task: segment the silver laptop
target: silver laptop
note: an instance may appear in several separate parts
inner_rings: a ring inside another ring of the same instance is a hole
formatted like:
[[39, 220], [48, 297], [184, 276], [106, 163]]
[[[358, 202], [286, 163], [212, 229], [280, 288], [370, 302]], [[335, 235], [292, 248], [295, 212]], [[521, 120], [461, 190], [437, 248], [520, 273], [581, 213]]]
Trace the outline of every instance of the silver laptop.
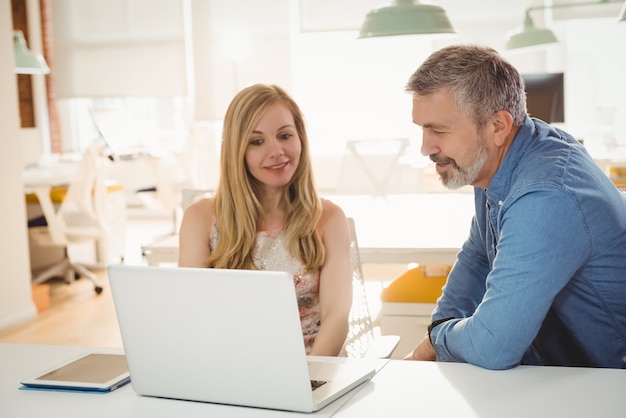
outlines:
[[110, 108], [108, 109], [90, 109], [90, 113], [93, 124], [99, 137], [105, 144], [108, 150], [110, 159], [114, 161], [119, 160], [134, 160], [148, 155], [145, 145], [140, 139], [144, 136], [142, 130], [137, 122], [133, 120], [131, 116], [128, 112], [121, 109]]
[[371, 363], [357, 359], [339, 363], [323, 357], [306, 357], [293, 281], [289, 274], [283, 272], [118, 265], [110, 265], [107, 270], [133, 388], [141, 395], [302, 412], [316, 411], [370, 379], [376, 373]]

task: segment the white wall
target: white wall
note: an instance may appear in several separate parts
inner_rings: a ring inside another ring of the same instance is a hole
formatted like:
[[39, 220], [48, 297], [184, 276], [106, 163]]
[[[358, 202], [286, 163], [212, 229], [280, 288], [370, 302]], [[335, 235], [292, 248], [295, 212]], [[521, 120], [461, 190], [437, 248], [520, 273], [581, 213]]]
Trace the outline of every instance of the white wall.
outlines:
[[[506, 33], [521, 25], [526, 7], [544, 4], [544, 0], [522, 0], [501, 8], [501, 0], [482, 0], [472, 7], [456, 0], [437, 0], [437, 4], [445, 8], [458, 34], [456, 38], [435, 41], [417, 37], [398, 37], [357, 40], [358, 29], [368, 10], [380, 5], [376, 0], [268, 0], [261, 3], [249, 0], [160, 0], [162, 4], [185, 6], [191, 21], [193, 59], [189, 61], [190, 102], [194, 104], [190, 120], [220, 122], [231, 98], [241, 87], [258, 82], [280, 84], [293, 94], [306, 115], [316, 168], [324, 187], [338, 181], [327, 176], [334, 171], [325, 169], [325, 155], [343, 156], [347, 141], [357, 140], [407, 138], [412, 142], [411, 154], [404, 159], [421, 168], [429, 162], [419, 155], [420, 130], [410, 122], [410, 98], [404, 91], [404, 85], [409, 76], [430, 52], [447, 44], [460, 42], [487, 44], [501, 51], [522, 73], [562, 71], [567, 73], [566, 118], [578, 122], [582, 111], [588, 121], [587, 126], [571, 125], [574, 136], [589, 137], [586, 131], [599, 123], [596, 108], [603, 109], [608, 106], [599, 102], [590, 110], [588, 96], [595, 90], [613, 92], [612, 86], [621, 78], [616, 71], [604, 71], [578, 60], [582, 52], [579, 38], [563, 36], [563, 26], [567, 25], [567, 33], [583, 34], [587, 44], [593, 38], [593, 60], [603, 62], [612, 54], [606, 28], [621, 26], [609, 18], [568, 20], [589, 10], [583, 6], [567, 9], [569, 16], [562, 13], [534, 12], [533, 17], [538, 25], [547, 24], [554, 29], [562, 40], [560, 44], [532, 52], [513, 53], [504, 50]], [[75, 27], [76, 14], [67, 13], [57, 17], [57, 26]], [[603, 16], [616, 16], [620, 4], [592, 7], [601, 10]], [[592, 80], [595, 87], [580, 89], [571, 80]], [[246, 43], [245, 51], [236, 51], [232, 47], [237, 40]], [[126, 42], [123, 26], [114, 38], [119, 43]], [[80, 15], [80, 25], [90, 28], [89, 15]], [[105, 71], [97, 79], [112, 81], [109, 72]], [[72, 5], [79, 0], [60, 0], [59, 5]], [[140, 5], [147, 0], [124, 0], [132, 5]], [[114, 32], [115, 25], [108, 25], [107, 30]], [[210, 141], [219, 142], [219, 138], [211, 137]], [[181, 19], [179, 12], [172, 20]]]
[[616, 23], [614, 18], [587, 20], [574, 20], [561, 23], [558, 27], [558, 36], [564, 40], [566, 77], [565, 82], [567, 127], [585, 141], [586, 147], [599, 156], [626, 162], [626, 22]]
[[137, 0], [109, 1], [55, 0], [51, 3], [54, 36], [55, 92], [58, 98], [76, 97], [185, 95], [187, 90], [184, 29], [182, 14], [181, 0]]
[[254, 83], [276, 83], [291, 91], [292, 86], [290, 19], [293, 0], [252, 1], [248, 0], [189, 0], [193, 38], [195, 96], [194, 121], [210, 121], [221, 120], [231, 99], [241, 88]]
[[26, 225], [27, 225], [23, 186], [21, 175], [22, 167], [17, 88], [16, 76], [14, 72], [11, 1], [7, 0], [0, 0], [0, 56], [5, 57], [0, 63], [0, 103], [0, 114], [2, 118], [0, 125], [0, 141], [2, 148], [0, 155], [0, 189], [2, 193], [0, 204], [0, 329], [13, 325], [36, 315], [36, 310], [31, 297], [29, 256]]

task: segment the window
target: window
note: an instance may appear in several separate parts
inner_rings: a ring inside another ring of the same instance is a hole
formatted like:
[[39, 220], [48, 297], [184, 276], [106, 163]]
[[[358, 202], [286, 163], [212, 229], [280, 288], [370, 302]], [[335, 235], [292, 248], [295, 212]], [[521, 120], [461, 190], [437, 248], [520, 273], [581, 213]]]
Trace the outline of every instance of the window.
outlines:
[[[175, 97], [131, 97], [109, 98], [80, 98], [59, 100], [59, 112], [63, 142], [64, 152], [80, 152], [95, 141], [99, 140], [102, 134], [115, 153], [122, 153], [126, 150], [140, 148], [142, 151], [156, 153], [181, 152], [189, 124], [189, 107], [186, 97], [177, 96]], [[94, 119], [100, 121], [97, 128]]]

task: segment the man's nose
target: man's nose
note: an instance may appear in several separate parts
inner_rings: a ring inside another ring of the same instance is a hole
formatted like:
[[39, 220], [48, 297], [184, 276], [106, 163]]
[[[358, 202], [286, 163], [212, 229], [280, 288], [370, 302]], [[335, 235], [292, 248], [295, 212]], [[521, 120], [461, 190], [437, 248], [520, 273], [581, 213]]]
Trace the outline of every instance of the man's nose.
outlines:
[[423, 130], [422, 135], [422, 144], [420, 150], [422, 155], [426, 156], [434, 154], [438, 154], [440, 151], [437, 140], [434, 135], [429, 134]]

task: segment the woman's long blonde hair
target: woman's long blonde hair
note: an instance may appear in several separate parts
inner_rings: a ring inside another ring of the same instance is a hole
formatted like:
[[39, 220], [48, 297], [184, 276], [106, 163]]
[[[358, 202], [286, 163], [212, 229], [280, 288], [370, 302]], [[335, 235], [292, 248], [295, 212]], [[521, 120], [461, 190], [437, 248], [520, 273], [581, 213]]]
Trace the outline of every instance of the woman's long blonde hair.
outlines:
[[220, 176], [214, 197], [215, 209], [215, 218], [219, 233], [217, 243], [207, 261], [208, 267], [234, 269], [256, 269], [252, 256], [254, 248], [261, 211], [259, 199], [260, 184], [249, 172], [245, 163], [245, 155], [251, 133], [266, 110], [275, 103], [281, 103], [287, 107], [293, 116], [296, 129], [301, 142], [301, 154], [298, 166], [290, 183], [285, 187], [284, 202], [287, 209], [287, 216], [284, 226], [287, 247], [290, 253], [302, 262], [306, 271], [318, 271], [324, 262], [324, 248], [316, 226], [321, 216], [322, 206], [314, 185], [308, 139], [303, 115], [295, 101], [280, 87], [273, 85], [256, 84], [242, 90], [234, 97], [227, 110], [224, 122], [221, 147]]

